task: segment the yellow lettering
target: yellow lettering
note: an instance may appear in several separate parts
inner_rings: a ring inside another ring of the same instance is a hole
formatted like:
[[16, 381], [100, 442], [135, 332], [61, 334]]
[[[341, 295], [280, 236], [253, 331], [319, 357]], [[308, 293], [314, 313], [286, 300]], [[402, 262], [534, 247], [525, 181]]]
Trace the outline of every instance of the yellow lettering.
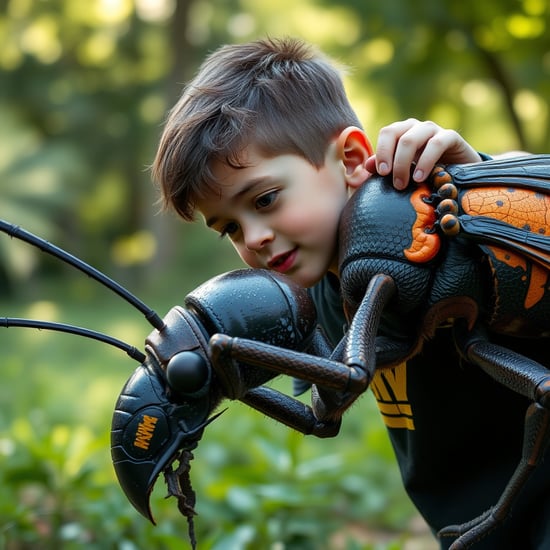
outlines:
[[375, 375], [371, 384], [371, 388], [378, 402], [390, 401], [391, 397], [387, 389], [382, 375], [383, 371], [377, 371]]
[[404, 363], [397, 367], [377, 372], [371, 384], [371, 388], [377, 400], [378, 406], [384, 422], [388, 428], [402, 428], [410, 430], [414, 430], [414, 424], [413, 413], [407, 396], [406, 375], [406, 364]]
[[150, 442], [153, 436], [154, 432], [158, 419], [157, 417], [146, 415], [144, 415], [141, 422], [139, 423], [134, 442], [134, 446], [145, 450], [149, 449]]
[[415, 430], [414, 422], [412, 418], [401, 417], [395, 418], [397, 417], [384, 417], [384, 421], [385, 425], [389, 428], [394, 428], [407, 429], [411, 431]]
[[396, 400], [397, 401], [407, 401], [406, 378], [406, 365], [404, 363], [398, 367], [381, 372], [382, 374], [390, 386]]
[[383, 415], [403, 415], [412, 416], [412, 411], [409, 403], [398, 403], [378, 402], [379, 409]]

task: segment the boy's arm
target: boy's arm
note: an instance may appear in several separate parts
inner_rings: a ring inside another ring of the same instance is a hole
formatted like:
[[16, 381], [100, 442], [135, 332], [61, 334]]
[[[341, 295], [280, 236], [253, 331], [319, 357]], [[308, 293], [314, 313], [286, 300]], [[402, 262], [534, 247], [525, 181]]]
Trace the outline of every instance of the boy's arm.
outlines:
[[381, 129], [379, 136], [375, 155], [369, 158], [366, 169], [384, 176], [393, 171], [393, 181], [395, 189], [405, 189], [410, 179], [411, 169], [414, 164], [413, 180], [419, 182], [426, 179], [437, 162], [442, 162], [447, 164], [479, 162], [484, 160], [456, 131], [442, 128], [433, 122], [427, 121], [422, 122], [412, 118], [404, 121], [395, 122]]

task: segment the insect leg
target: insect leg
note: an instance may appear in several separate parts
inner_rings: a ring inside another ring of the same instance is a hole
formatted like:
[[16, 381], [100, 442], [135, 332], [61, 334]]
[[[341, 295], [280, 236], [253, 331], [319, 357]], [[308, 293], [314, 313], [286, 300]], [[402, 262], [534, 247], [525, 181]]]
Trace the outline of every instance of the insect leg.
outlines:
[[[217, 334], [212, 336], [209, 344], [211, 361], [218, 378], [224, 387], [224, 393], [234, 399], [240, 399], [276, 419], [303, 432], [324, 436], [328, 425], [330, 435], [336, 435], [342, 414], [367, 389], [376, 368], [376, 336], [383, 309], [395, 291], [395, 285], [392, 278], [384, 275], [379, 275], [372, 278], [362, 301], [354, 315], [343, 351], [338, 346], [333, 359], [279, 347], [259, 341]], [[262, 383], [279, 374], [286, 374], [313, 384], [311, 409], [304, 410], [304, 405], [300, 402], [273, 390], [258, 388], [261, 384], [255, 383], [262, 377], [251, 376], [251, 366], [273, 374], [263, 376]]]
[[461, 550], [466, 549], [483, 538], [506, 519], [517, 496], [525, 485], [529, 477], [535, 469], [550, 440], [550, 412], [537, 403], [533, 403], [527, 410], [525, 422], [525, 433], [521, 460], [505, 488], [498, 502], [489, 510], [477, 518], [465, 524], [446, 527], [437, 534], [441, 537], [458, 536], [448, 550]]
[[445, 527], [439, 532], [439, 536], [459, 536], [450, 548], [456, 550], [467, 548], [485, 536], [506, 519], [518, 495], [537, 466], [546, 448], [550, 442], [550, 370], [539, 363], [501, 346], [489, 342], [480, 330], [469, 332], [464, 327], [457, 323], [455, 334], [459, 348], [468, 360], [481, 368], [501, 384], [527, 397], [533, 401], [526, 411], [522, 457], [516, 469], [495, 506], [477, 518], [463, 525]]
[[250, 390], [240, 400], [246, 404], [289, 427], [307, 435], [312, 435], [323, 438], [336, 436], [339, 432], [341, 424], [341, 419], [333, 421], [322, 421], [317, 418], [312, 408], [304, 403], [272, 388], [264, 386]]

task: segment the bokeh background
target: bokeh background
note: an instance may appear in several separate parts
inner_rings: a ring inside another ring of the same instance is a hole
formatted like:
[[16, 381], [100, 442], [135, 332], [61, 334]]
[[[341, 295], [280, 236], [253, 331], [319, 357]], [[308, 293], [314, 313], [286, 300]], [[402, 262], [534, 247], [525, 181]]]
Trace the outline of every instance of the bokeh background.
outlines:
[[[494, 153], [520, 149], [535, 153], [549, 152], [550, 42], [550, 9], [547, 0], [386, 0], [379, 2], [359, 0], [0, 0], [0, 218], [37, 233], [106, 272], [163, 314], [201, 282], [223, 271], [241, 266], [228, 246], [198, 224], [185, 224], [160, 211], [149, 170], [166, 113], [206, 54], [220, 45], [265, 36], [297, 36], [311, 42], [349, 68], [345, 86], [374, 144], [381, 126], [406, 117], [429, 119], [458, 130], [478, 150]], [[112, 410], [122, 386], [136, 365], [119, 350], [70, 336], [28, 329], [0, 329], [0, 548], [110, 548], [124, 550], [186, 547], [186, 522], [179, 516], [160, 479], [152, 498], [159, 526], [153, 528], [129, 506], [116, 483], [109, 459], [109, 429]], [[209, 429], [196, 452], [191, 474], [198, 497], [196, 526], [200, 549], [431, 549], [425, 527], [403, 494], [393, 456], [371, 396], [366, 394], [347, 416], [341, 435], [332, 440], [315, 440], [295, 434], [236, 403]], [[4, 235], [0, 237], [0, 297], [3, 315], [55, 320], [99, 329], [140, 347], [151, 328], [130, 306], [86, 277], [37, 250]]]

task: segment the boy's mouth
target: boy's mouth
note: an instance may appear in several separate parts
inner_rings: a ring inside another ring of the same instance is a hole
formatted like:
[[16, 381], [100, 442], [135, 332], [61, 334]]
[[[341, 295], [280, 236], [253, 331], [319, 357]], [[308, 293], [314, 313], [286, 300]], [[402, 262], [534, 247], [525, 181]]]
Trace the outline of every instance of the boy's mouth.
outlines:
[[268, 268], [272, 270], [276, 271], [280, 273], [284, 273], [288, 271], [293, 265], [296, 257], [297, 251], [297, 247], [290, 251], [278, 255], [272, 258], [268, 263]]

